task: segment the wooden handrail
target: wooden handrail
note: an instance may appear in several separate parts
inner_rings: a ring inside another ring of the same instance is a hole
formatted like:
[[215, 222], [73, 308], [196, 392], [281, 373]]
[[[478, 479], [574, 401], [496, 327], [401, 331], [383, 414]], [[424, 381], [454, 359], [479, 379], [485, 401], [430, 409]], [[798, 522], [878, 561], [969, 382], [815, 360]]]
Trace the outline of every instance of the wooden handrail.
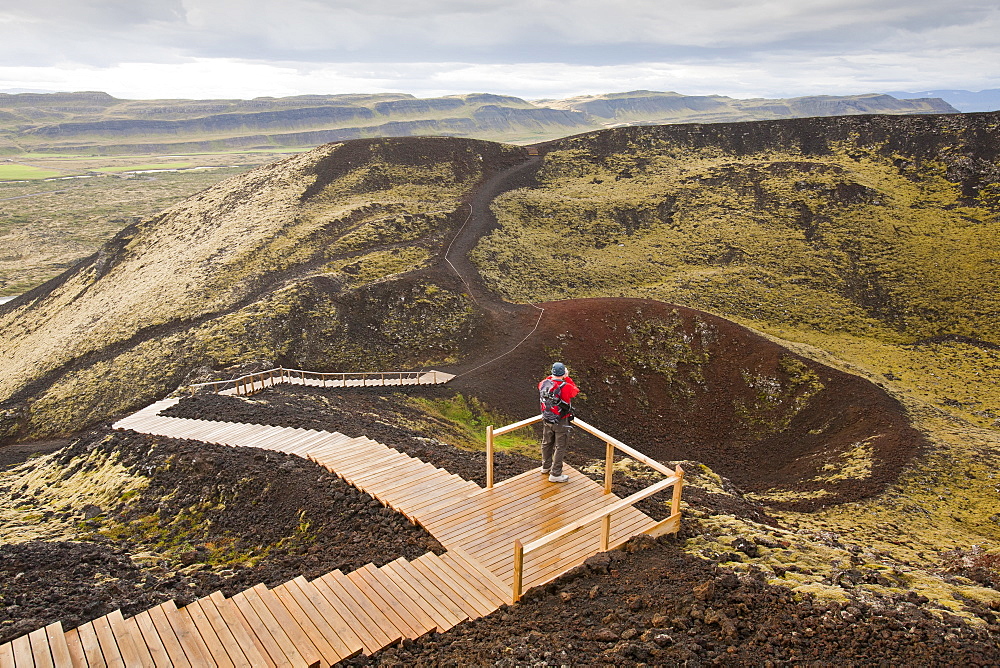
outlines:
[[614, 438], [602, 431], [578, 418], [573, 421], [574, 425], [613, 446], [624, 453], [659, 472], [669, 476], [676, 473], [668, 467]]
[[540, 413], [539, 415], [493, 430], [494, 436], [504, 434], [541, 421], [543, 417]]
[[279, 367], [226, 380], [212, 381], [190, 384], [188, 388], [193, 394], [198, 388], [213, 387], [235, 387], [238, 394], [251, 394], [257, 390], [257, 382], [260, 381], [261, 389], [267, 387], [266, 380], [270, 380], [272, 385], [275, 384], [275, 374], [277, 374], [277, 382], [287, 382], [294, 379], [305, 381], [308, 377], [319, 380], [326, 386], [327, 379], [336, 378], [345, 383], [351, 378], [360, 378], [363, 386], [385, 384], [385, 377], [389, 375], [396, 376], [401, 382], [408, 378], [415, 379], [419, 385], [424, 375], [431, 374], [431, 384], [437, 384], [437, 370], [429, 372], [422, 371], [358, 372], [317, 372]]
[[523, 545], [523, 553], [529, 553], [553, 541], [575, 532], [591, 523], [649, 497], [678, 482], [681, 478], [677, 476], [671, 476], [612, 504], [596, 510], [576, 521], [537, 539]]

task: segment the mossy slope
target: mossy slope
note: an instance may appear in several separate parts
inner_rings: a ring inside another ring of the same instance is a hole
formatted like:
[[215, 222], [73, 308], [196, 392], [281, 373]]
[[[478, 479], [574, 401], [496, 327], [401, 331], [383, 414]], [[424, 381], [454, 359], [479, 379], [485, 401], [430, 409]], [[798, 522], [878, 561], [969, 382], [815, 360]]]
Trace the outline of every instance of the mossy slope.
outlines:
[[[848, 348], [889, 379], [899, 378], [937, 402], [947, 402], [985, 427], [1000, 416], [1000, 207], [999, 114], [892, 118], [875, 116], [758, 123], [622, 128], [549, 143], [536, 187], [509, 192], [494, 203], [501, 227], [479, 244], [474, 257], [488, 283], [513, 301], [537, 301], [594, 296], [645, 296], [714, 312], [785, 338], [812, 341], [838, 354]], [[941, 352], [949, 357], [943, 375], [926, 369]]]

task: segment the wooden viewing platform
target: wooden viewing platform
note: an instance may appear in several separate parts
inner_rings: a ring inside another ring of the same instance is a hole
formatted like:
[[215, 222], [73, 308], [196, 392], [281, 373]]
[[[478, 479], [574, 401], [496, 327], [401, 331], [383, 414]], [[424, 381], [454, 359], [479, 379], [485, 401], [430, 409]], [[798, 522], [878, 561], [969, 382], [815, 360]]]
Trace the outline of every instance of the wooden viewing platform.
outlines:
[[[609, 461], [614, 447], [633, 452], [669, 477], [624, 501], [610, 492], [610, 475], [604, 487], [567, 465], [568, 483], [554, 484], [537, 468], [493, 485], [491, 465], [487, 489], [367, 438], [306, 429], [164, 417], [158, 414], [180, 399], [159, 401], [116, 423], [113, 427], [169, 437], [195, 439], [218, 444], [264, 448], [309, 458], [426, 528], [447, 550], [442, 556], [429, 552], [411, 562], [401, 558], [379, 568], [370, 564], [346, 575], [336, 570], [310, 582], [301, 577], [271, 589], [261, 584], [227, 599], [219, 591], [179, 609], [170, 601], [126, 619], [119, 610], [64, 633], [59, 622], [0, 646], [0, 668], [71, 666], [296, 666], [330, 665], [360, 652], [370, 654], [404, 638], [416, 638], [431, 631], [443, 631], [517, 601], [523, 591], [551, 581], [599, 551], [618, 546], [639, 533], [658, 535], [679, 529], [682, 470], [671, 470], [578, 420], [576, 425], [607, 440]], [[631, 506], [634, 502], [670, 486], [675, 487], [671, 516], [659, 523]], [[492, 459], [492, 435], [534, 423], [539, 417], [487, 432]]]

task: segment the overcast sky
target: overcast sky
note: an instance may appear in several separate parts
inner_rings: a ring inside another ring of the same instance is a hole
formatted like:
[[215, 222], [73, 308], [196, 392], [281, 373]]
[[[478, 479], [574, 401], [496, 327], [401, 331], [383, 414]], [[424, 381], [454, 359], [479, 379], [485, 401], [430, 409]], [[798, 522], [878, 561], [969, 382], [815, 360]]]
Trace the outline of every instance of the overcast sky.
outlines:
[[511, 94], [530, 99], [643, 89], [741, 97], [775, 97], [949, 88], [976, 90], [1000, 87], [1000, 0], [491, 0], [0, 0], [0, 89], [101, 90], [123, 98], [229, 98], [362, 92], [405, 92], [421, 97], [473, 92]]

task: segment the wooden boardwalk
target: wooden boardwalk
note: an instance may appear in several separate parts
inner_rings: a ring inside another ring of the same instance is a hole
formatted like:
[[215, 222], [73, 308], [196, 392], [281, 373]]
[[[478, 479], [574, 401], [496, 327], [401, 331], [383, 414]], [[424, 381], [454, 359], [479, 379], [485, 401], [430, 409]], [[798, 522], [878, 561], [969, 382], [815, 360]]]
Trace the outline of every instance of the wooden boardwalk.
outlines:
[[[127, 619], [118, 611], [64, 633], [58, 622], [0, 647], [0, 668], [64, 666], [293, 666], [329, 665], [360, 652], [370, 654], [404, 638], [413, 638], [491, 613], [512, 599], [515, 538], [527, 543], [620, 500], [589, 478], [566, 466], [569, 482], [555, 485], [536, 469], [501, 482], [489, 490], [367, 438], [313, 430], [164, 417], [157, 414], [180, 400], [170, 399], [156, 403], [115, 424], [116, 428], [227, 445], [265, 448], [309, 458], [423, 526], [448, 550], [440, 556], [430, 552], [409, 563], [402, 558], [378, 568], [371, 564], [346, 575], [336, 570], [310, 582], [301, 577], [269, 590], [262, 584], [227, 599], [219, 592], [179, 609], [170, 601]], [[532, 552], [524, 561], [523, 589], [547, 583], [600, 550], [600, 526], [596, 523]], [[658, 526], [654, 520], [630, 506], [612, 514], [610, 547]]]
[[188, 386], [189, 391], [196, 392], [206, 390], [225, 395], [249, 395], [279, 384], [288, 384], [328, 388], [347, 387], [388, 387], [395, 386], [444, 384], [455, 378], [453, 374], [435, 370], [412, 372], [315, 372], [291, 369], [277, 368], [228, 380], [199, 383]]

